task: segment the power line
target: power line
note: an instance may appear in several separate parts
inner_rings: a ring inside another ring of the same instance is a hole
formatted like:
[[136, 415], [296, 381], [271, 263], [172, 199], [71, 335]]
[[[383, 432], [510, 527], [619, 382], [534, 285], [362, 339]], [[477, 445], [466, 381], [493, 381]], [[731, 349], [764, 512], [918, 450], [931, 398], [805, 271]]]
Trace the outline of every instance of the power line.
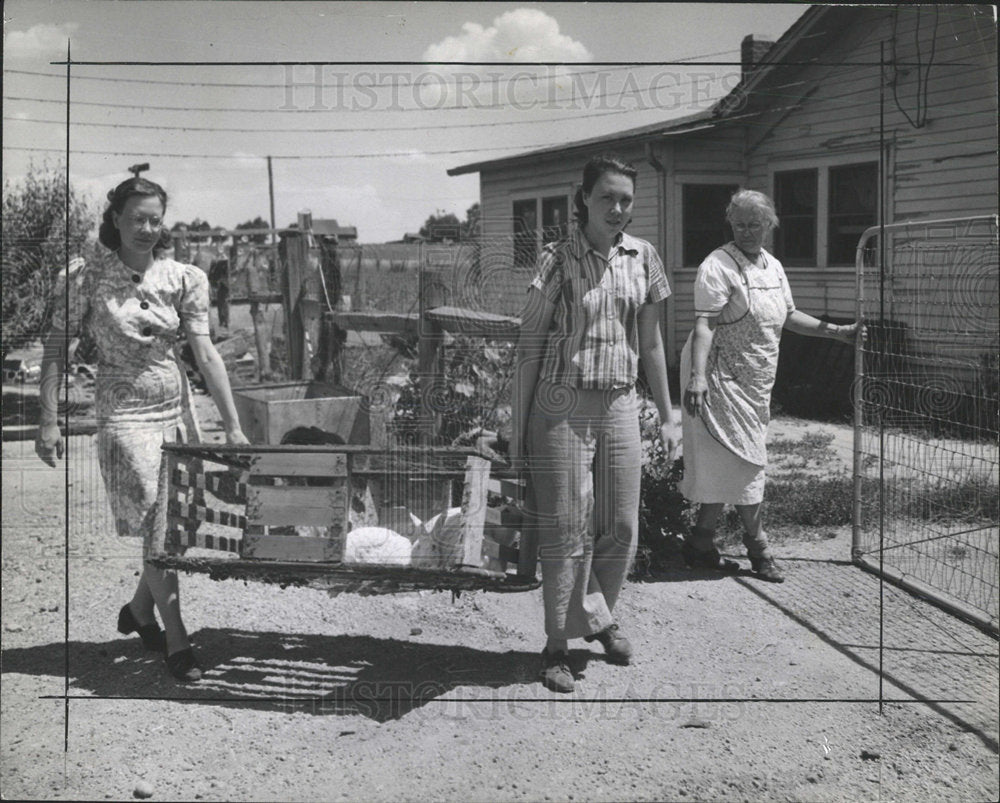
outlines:
[[[496, 151], [527, 150], [552, 146], [551, 142], [536, 144], [528, 144], [512, 146], [498, 146], [486, 148], [476, 148], [441, 150], [429, 150], [350, 154], [278, 155], [271, 154], [270, 158], [277, 160], [328, 160], [374, 158], [387, 158], [430, 155], [447, 155]], [[269, 156], [252, 154], [242, 155], [174, 153], [132, 152], [69, 149], [71, 154], [138, 157], [145, 158], [161, 158], [250, 160], [255, 159], [266, 160]], [[66, 153], [65, 148], [48, 148], [4, 145], [6, 150], [33, 152]]]
[[[613, 116], [636, 111], [633, 109], [625, 109], [617, 111], [532, 120], [497, 121], [485, 123], [443, 124], [391, 127], [360, 127], [311, 129], [291, 128], [256, 128], [177, 126], [149, 125], [73, 121], [72, 125], [77, 126], [185, 131], [259, 133], [297, 133], [316, 134], [339, 133], [410, 131], [434, 129], [474, 128], [534, 124], [568, 121], [575, 121], [586, 118]], [[4, 116], [3, 120], [39, 123], [46, 123], [64, 125], [66, 120], [56, 120], [22, 117]]]
[[[83, 76], [73, 74], [73, 81], [94, 81], [151, 85], [182, 86], [197, 86], [221, 88], [241, 88], [256, 89], [277, 88], [284, 89], [288, 88], [288, 82], [272, 83], [244, 83], [197, 81], [178, 81], [97, 76]], [[637, 65], [621, 64], [616, 66], [603, 68], [599, 70], [585, 70], [539, 76], [540, 80], [551, 80], [564, 79], [567, 75], [578, 76], [592, 75], [609, 70], [624, 70], [633, 68]], [[65, 73], [49, 73], [36, 71], [7, 69], [4, 74], [16, 74], [65, 80]], [[396, 86], [413, 86], [413, 79], [396, 83], [364, 85], [364, 89], [387, 89]], [[479, 80], [477, 86], [499, 83], [510, 79], [503, 76], [496, 76]], [[739, 51], [728, 50], [716, 53], [690, 57], [689, 60], [721, 55], [728, 55]], [[353, 85], [339, 82], [323, 82], [323, 86], [330, 89]], [[396, 74], [391, 77], [406, 77]], [[305, 82], [298, 86], [309, 86]], [[289, 65], [293, 66], [309, 66], [307, 65]], [[689, 66], [700, 66], [695, 63]]]
[[[513, 108], [519, 111], [526, 111], [525, 100], [509, 99], [505, 102], [450, 105], [451, 106], [428, 105], [424, 107], [368, 108], [357, 104], [357, 98], [353, 98], [351, 104], [344, 103], [329, 105], [321, 102], [323, 97], [322, 92], [319, 98], [314, 98], [312, 107], [259, 108], [167, 106], [133, 103], [112, 103], [100, 101], [73, 101], [75, 106], [94, 106], [106, 108], [122, 108], [140, 111], [151, 110], [197, 112], [275, 113], [332, 112], [342, 113], [346, 111], [359, 113], [386, 112], [431, 112], [465, 110], [508, 109]], [[547, 104], [582, 102], [586, 103], [613, 98], [621, 99], [626, 96], [638, 96], [644, 93], [677, 92], [684, 84], [676, 84], [672, 86], [634, 87], [623, 86], [620, 90], [593, 94], [574, 92], [567, 97], [542, 96], [531, 99], [531, 108], [545, 108]], [[65, 99], [49, 99], [21, 96], [4, 96], [4, 100], [65, 104]], [[309, 85], [300, 83], [299, 88], [308, 89]], [[320, 85], [319, 90], [327, 88]]]

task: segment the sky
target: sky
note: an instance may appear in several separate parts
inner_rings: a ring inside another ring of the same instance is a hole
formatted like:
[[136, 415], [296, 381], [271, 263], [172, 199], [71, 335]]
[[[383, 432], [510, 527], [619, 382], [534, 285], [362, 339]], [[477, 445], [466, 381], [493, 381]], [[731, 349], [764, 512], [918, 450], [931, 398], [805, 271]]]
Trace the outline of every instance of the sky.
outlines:
[[[129, 176], [128, 166], [148, 161], [146, 176], [164, 185], [170, 198], [166, 222], [201, 220], [227, 228], [256, 217], [269, 218], [267, 157], [271, 155], [276, 225], [289, 225], [300, 211], [358, 227], [360, 242], [386, 242], [417, 230], [431, 213], [454, 212], [460, 219], [479, 198], [478, 174], [448, 177], [447, 169], [703, 111], [737, 82], [740, 40], [748, 33], [775, 41], [806, 10], [806, 4], [634, 3], [258, 2], [247, 0], [5, 0], [4, 11], [3, 171], [5, 183], [23, 176], [31, 164], [62, 169], [67, 138], [67, 43], [74, 63], [70, 71], [70, 181], [97, 208], [109, 189]], [[234, 67], [218, 62], [255, 62]]]

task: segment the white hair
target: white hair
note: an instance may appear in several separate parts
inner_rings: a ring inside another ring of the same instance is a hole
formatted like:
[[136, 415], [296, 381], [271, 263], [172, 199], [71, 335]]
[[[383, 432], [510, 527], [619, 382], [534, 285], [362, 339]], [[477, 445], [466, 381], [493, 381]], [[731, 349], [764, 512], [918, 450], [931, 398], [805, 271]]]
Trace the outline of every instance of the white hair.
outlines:
[[732, 195], [726, 210], [726, 220], [731, 222], [732, 215], [738, 209], [748, 209], [759, 213], [765, 221], [773, 228], [778, 226], [779, 222], [773, 202], [766, 194], [755, 190], [741, 189]]

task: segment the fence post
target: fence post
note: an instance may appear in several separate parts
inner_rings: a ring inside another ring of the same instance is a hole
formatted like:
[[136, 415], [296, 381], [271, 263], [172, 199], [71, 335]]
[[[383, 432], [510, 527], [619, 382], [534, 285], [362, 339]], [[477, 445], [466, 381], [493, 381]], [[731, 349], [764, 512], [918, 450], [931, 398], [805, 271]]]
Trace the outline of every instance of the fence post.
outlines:
[[241, 244], [246, 246], [241, 255], [239, 246], [234, 242], [231, 251], [231, 264], [239, 268], [242, 255], [246, 264], [248, 294], [250, 298], [250, 311], [254, 332], [257, 355], [258, 375], [258, 382], [265, 382], [270, 376], [270, 351], [271, 345], [266, 326], [265, 317], [258, 299], [268, 294], [268, 259], [259, 247], [253, 241]]
[[[318, 348], [316, 378], [341, 385], [343, 377], [343, 344], [346, 339], [346, 332], [334, 324], [328, 309], [321, 318]], [[322, 242], [320, 251], [321, 259], [320, 269], [325, 280], [326, 300], [334, 312], [342, 309], [342, 278], [337, 243]]]
[[438, 324], [428, 319], [426, 311], [446, 304], [447, 291], [442, 272], [422, 266], [420, 271], [419, 292], [419, 308], [420, 314], [418, 350], [418, 370], [420, 397], [419, 430], [421, 438], [431, 443], [435, 441], [440, 430], [440, 413], [441, 401], [444, 395], [444, 364], [442, 350], [444, 333]]
[[306, 213], [299, 213], [299, 230], [288, 232], [281, 242], [285, 249], [284, 262], [286, 270], [282, 289], [286, 331], [289, 372], [289, 378], [300, 380], [304, 378], [305, 368], [305, 329], [300, 304], [308, 266], [308, 243], [311, 226], [311, 216]]

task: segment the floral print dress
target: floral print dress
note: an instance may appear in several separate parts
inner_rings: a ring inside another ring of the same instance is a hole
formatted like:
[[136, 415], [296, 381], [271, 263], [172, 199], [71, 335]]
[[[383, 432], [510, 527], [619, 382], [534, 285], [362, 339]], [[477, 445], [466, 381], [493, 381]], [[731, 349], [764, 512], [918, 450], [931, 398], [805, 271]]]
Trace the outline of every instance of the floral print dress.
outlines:
[[207, 277], [200, 269], [168, 259], [157, 259], [143, 272], [133, 271], [112, 253], [92, 265], [75, 259], [56, 283], [53, 327], [74, 337], [85, 328], [96, 344], [98, 356], [95, 403], [98, 426], [99, 463], [118, 535], [143, 538], [147, 557], [153, 547], [162, 548], [166, 531], [167, 475], [161, 444], [187, 439], [185, 406], [189, 401], [186, 381], [173, 350], [180, 334], [209, 334], [209, 298]]

